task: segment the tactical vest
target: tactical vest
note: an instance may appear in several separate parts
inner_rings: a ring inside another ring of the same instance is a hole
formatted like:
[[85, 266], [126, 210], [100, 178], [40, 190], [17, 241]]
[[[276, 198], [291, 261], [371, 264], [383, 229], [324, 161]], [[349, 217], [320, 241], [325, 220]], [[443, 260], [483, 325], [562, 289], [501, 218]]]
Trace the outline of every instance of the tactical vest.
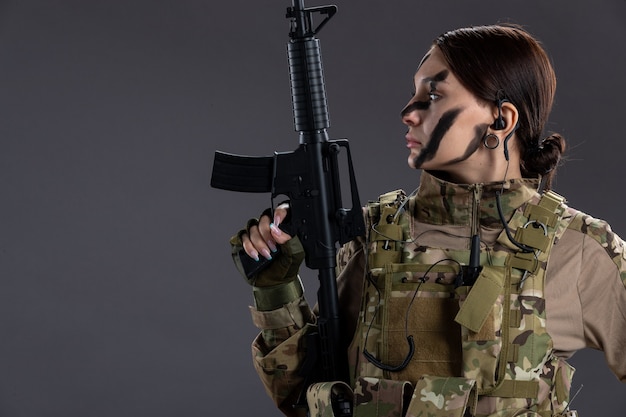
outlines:
[[413, 200], [406, 200], [404, 193], [396, 191], [381, 196], [378, 202], [368, 205], [369, 229], [368, 276], [365, 280], [359, 322], [349, 353], [354, 363], [352, 389], [341, 383], [325, 383], [312, 385], [308, 391], [310, 414], [314, 416], [336, 416], [329, 404], [330, 395], [339, 392], [352, 398], [354, 416], [512, 417], [517, 416], [561, 417], [578, 415], [568, 409], [570, 387], [574, 369], [553, 354], [552, 340], [546, 330], [544, 284], [547, 262], [553, 243], [567, 228], [568, 220], [563, 219], [564, 201], [558, 194], [549, 191], [517, 210], [507, 225], [514, 232], [513, 240], [534, 250], [525, 253], [502, 231], [494, 247], [481, 253], [481, 272], [470, 286], [464, 280], [463, 265], [467, 264], [469, 251], [419, 247], [412, 247], [409, 223]]

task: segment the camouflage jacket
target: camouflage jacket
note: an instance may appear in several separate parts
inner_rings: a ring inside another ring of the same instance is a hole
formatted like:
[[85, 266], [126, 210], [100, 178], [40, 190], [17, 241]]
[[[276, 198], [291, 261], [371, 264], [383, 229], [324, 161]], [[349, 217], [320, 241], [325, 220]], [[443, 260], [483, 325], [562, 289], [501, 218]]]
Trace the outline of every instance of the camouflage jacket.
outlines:
[[[604, 350], [607, 364], [619, 379], [626, 382], [626, 362], [620, 359], [626, 340], [626, 314], [626, 266], [623, 243], [611, 230], [608, 224], [564, 205], [564, 227], [559, 231], [548, 261], [540, 295], [542, 315], [550, 342], [550, 353], [558, 367], [577, 350], [588, 347]], [[514, 212], [523, 211], [528, 202], [538, 201], [537, 180], [512, 180], [496, 184], [460, 185], [444, 182], [423, 171], [419, 190], [404, 207], [402, 224], [405, 230], [402, 263], [423, 263], [426, 258], [431, 265], [445, 258], [467, 259], [471, 235], [480, 234], [482, 251], [481, 264], [492, 262], [491, 256], [504, 249], [497, 239], [504, 234], [495, 199], [496, 192], [502, 191], [501, 204], [504, 217], [509, 220]], [[315, 316], [303, 298], [272, 312], [259, 312], [251, 308], [254, 321], [262, 330], [252, 345], [254, 364], [269, 394], [285, 415], [299, 415], [291, 406], [300, 392], [302, 379], [296, 374], [304, 355], [302, 336], [315, 321]], [[368, 287], [366, 276], [373, 273], [369, 264], [370, 248], [362, 238], [345, 245], [338, 254], [338, 284], [344, 333], [355, 335], [350, 349], [362, 349], [363, 332], [367, 309]], [[374, 367], [363, 363], [361, 352], [353, 351], [349, 357], [355, 383], [363, 377], [371, 376], [416, 382], [414, 373], [380, 372]], [[402, 357], [407, 348], [400, 331], [400, 337], [383, 339], [384, 358]], [[488, 415], [502, 405], [487, 395], [478, 398], [477, 415]], [[429, 317], [427, 297], [418, 297], [417, 305], [427, 308], [421, 312], [411, 311], [411, 315], [423, 314], [421, 323], [437, 322], [440, 318]], [[455, 373], [455, 336], [448, 334], [443, 337], [450, 345], [451, 365], [441, 373]], [[397, 313], [399, 322], [404, 320], [405, 306]], [[417, 340], [418, 345], [428, 344], [428, 340]]]

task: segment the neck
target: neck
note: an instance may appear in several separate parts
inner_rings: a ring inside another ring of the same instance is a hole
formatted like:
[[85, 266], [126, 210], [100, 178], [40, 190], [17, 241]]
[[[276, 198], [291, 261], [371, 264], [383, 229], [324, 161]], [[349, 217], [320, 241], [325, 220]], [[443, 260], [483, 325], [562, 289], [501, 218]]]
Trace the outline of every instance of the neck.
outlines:
[[454, 183], [461, 184], [474, 184], [500, 182], [510, 179], [514, 179], [522, 177], [519, 159], [514, 156], [507, 162], [504, 157], [475, 161], [470, 161], [466, 164], [457, 164], [449, 169], [445, 169], [431, 172], [441, 179]]
[[509, 161], [506, 160], [500, 146], [500, 153], [496, 150], [482, 149], [476, 154], [464, 161], [452, 165], [437, 172], [437, 176], [447, 181], [459, 184], [480, 184], [505, 181], [514, 178], [521, 178], [522, 174], [519, 155], [514, 149], [509, 152]]

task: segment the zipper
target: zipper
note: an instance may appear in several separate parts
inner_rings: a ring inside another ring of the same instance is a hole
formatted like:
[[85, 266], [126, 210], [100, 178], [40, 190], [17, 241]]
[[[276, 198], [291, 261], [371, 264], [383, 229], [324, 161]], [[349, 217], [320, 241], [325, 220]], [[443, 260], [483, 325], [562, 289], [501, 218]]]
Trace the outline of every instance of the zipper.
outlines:
[[482, 197], [483, 189], [483, 184], [474, 184], [472, 192], [473, 196], [472, 206], [470, 220], [470, 231], [472, 236], [480, 235], [480, 201]]

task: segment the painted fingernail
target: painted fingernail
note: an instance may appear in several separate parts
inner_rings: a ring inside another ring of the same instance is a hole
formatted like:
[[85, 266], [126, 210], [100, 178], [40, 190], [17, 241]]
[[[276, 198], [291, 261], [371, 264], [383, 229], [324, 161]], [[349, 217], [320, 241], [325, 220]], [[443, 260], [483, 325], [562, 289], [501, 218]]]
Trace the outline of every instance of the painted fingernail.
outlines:
[[275, 235], [277, 236], [281, 236], [282, 234], [282, 230], [278, 228], [276, 224], [272, 223], [270, 224], [270, 228]]
[[274, 244], [273, 242], [269, 241], [267, 242], [268, 246], [272, 252], [273, 253], [277, 252], [277, 248]]
[[251, 252], [250, 257], [254, 259], [254, 260], [258, 262], [259, 261], [259, 257], [258, 252], [254, 251], [252, 251], [252, 254]]
[[271, 254], [270, 253], [267, 249], [263, 249], [262, 248], [261, 253], [266, 259], [271, 260], [272, 258]]

